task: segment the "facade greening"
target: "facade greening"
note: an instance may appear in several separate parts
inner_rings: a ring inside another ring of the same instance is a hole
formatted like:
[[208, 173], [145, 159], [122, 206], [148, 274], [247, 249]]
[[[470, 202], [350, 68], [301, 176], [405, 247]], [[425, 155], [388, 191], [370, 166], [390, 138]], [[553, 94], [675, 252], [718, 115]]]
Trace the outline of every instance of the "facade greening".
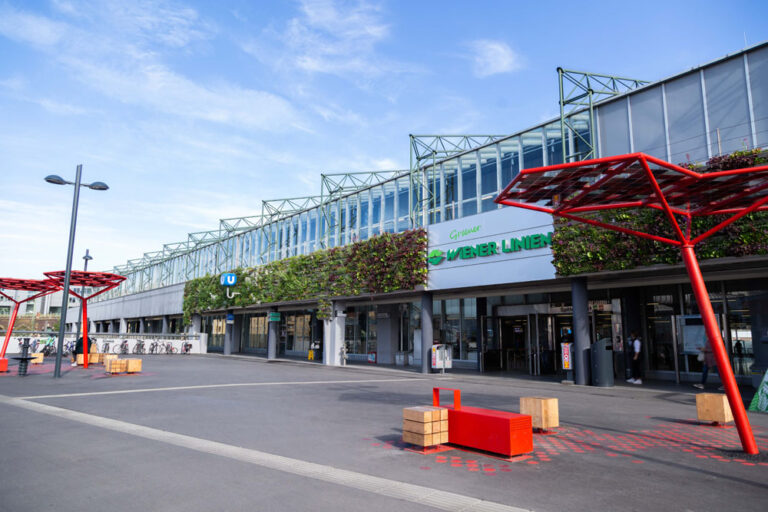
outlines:
[[[219, 230], [190, 234], [186, 242], [170, 245], [115, 269], [129, 280], [101, 300], [105, 302], [239, 268], [258, 268], [296, 256], [307, 255], [368, 240], [380, 234], [427, 228], [456, 225], [458, 236], [482, 244], [483, 238], [471, 229], [501, 213], [514, 225], [517, 213], [501, 212], [493, 200], [521, 169], [561, 163], [564, 155], [581, 155], [584, 140], [595, 146], [599, 157], [641, 151], [674, 163], [705, 161], [713, 156], [768, 146], [768, 44], [763, 44], [596, 104], [593, 127], [585, 111], [572, 114], [565, 140], [559, 118], [507, 136], [490, 136], [477, 146], [457, 146], [451, 151], [424, 151], [416, 155], [414, 169], [377, 174], [370, 179], [329, 187], [324, 179], [319, 197], [282, 200], [282, 209], [265, 209], [260, 216], [222, 220]], [[550, 274], [498, 274], [496, 281], [473, 285], [471, 278], [425, 288], [432, 293], [433, 340], [450, 344], [457, 364], [485, 370], [516, 370], [538, 374], [557, 373], [560, 344], [570, 339], [570, 284], [552, 269]], [[685, 375], [699, 370], [692, 346], [681, 345], [679, 334], [697, 313], [685, 284], [684, 274], [678, 271], [642, 271], [643, 278], [617, 274], [589, 275], [593, 338], [610, 337], [619, 353], [628, 329], [640, 329], [647, 343], [646, 371]], [[366, 359], [369, 352], [386, 352], [383, 343], [393, 343], [402, 360], [420, 358], [422, 300], [418, 291], [405, 298], [345, 298], [343, 330], [351, 353]], [[764, 316], [759, 309], [768, 286], [762, 263], [732, 264], [725, 260], [712, 266], [721, 313], [736, 371], [747, 376]], [[315, 304], [282, 316], [279, 354], [305, 355], [324, 335], [316, 311], [323, 308]], [[254, 305], [236, 314], [237, 350], [264, 354], [267, 337], [266, 305]], [[222, 310], [204, 315], [200, 329], [209, 333], [209, 348], [223, 350], [226, 327]], [[476, 258], [474, 272], [496, 275], [494, 257]], [[430, 264], [429, 275], [439, 276], [442, 268]], [[739, 272], [748, 272], [754, 278], [747, 281], [738, 279]], [[510, 228], [511, 238], [526, 235]]]

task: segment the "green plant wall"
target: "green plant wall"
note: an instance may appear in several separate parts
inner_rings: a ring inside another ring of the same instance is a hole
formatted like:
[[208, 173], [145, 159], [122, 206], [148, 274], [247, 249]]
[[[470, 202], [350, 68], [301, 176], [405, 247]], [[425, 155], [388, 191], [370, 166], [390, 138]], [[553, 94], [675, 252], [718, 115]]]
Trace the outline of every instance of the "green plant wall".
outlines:
[[[556, 218], [553, 239], [553, 262], [558, 275], [565, 276], [609, 270], [621, 270], [656, 264], [673, 264], [681, 262], [681, 253], [676, 247], [577, 222]], [[758, 212], [746, 216], [695, 247], [699, 260], [731, 256], [760, 255], [768, 254], [768, 212]], [[646, 209], [607, 211], [592, 216], [598, 220], [648, 233], [674, 238], [669, 223], [662, 212]], [[687, 164], [682, 164], [701, 172], [709, 172], [765, 165], [768, 161], [764, 152], [760, 150], [748, 150], [710, 159], [704, 167]], [[694, 219], [691, 226], [692, 233], [701, 233], [721, 222], [726, 217], [714, 216]]]
[[238, 276], [238, 283], [232, 290], [238, 294], [231, 299], [227, 298], [226, 289], [219, 283], [219, 275], [210, 275], [187, 282], [185, 286], [183, 307], [185, 323], [189, 323], [192, 314], [206, 311], [259, 304], [305, 300], [317, 300], [320, 306], [317, 316], [326, 317], [330, 312], [330, 301], [333, 297], [358, 295], [370, 293], [384, 293], [401, 290], [411, 290], [427, 282], [427, 264], [426, 260], [427, 238], [426, 229], [416, 229], [395, 234], [387, 233], [350, 245], [279, 260], [262, 266], [231, 270]]

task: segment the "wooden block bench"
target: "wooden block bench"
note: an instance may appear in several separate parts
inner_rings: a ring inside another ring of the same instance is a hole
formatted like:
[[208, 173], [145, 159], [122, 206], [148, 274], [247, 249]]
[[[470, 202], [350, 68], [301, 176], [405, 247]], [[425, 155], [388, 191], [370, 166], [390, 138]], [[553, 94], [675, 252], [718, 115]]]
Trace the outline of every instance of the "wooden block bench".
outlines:
[[545, 432], [551, 429], [559, 427], [559, 406], [557, 398], [531, 397], [520, 397], [520, 414], [529, 415], [532, 417], [532, 427]]
[[503, 411], [473, 407], [469, 407], [461, 405], [460, 390], [445, 388], [433, 388], [433, 406], [440, 407], [439, 395], [440, 389], [454, 391], [454, 402], [452, 407], [447, 407], [448, 411], [449, 443], [504, 455], [509, 457], [533, 452], [532, 427], [532, 416]]
[[718, 424], [726, 424], [734, 420], [726, 395], [717, 393], [698, 393], [696, 397], [697, 416], [700, 421]]
[[105, 361], [105, 372], [112, 374], [122, 373], [126, 372], [127, 368], [127, 364], [126, 360], [121, 360], [116, 358], [114, 359], [109, 359]]
[[417, 446], [426, 447], [447, 443], [448, 441], [448, 410], [444, 408], [429, 406], [417, 406], [403, 409], [403, 441]]
[[28, 361], [32, 364], [43, 364], [44, 362], [44, 354], [41, 352], [37, 353], [33, 353], [29, 355], [33, 358]]
[[142, 371], [142, 359], [134, 358], [130, 359], [125, 359], [126, 363], [126, 373], [138, 373]]

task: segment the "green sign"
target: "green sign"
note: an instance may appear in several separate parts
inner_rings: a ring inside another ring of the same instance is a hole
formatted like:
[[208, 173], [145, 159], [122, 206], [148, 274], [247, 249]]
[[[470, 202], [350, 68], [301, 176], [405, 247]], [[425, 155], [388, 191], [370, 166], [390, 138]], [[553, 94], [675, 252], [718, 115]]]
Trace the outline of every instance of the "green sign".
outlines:
[[768, 371], [767, 371], [757, 391], [754, 396], [752, 401], [748, 409], [751, 411], [755, 411], [768, 412]]
[[268, 319], [269, 322], [279, 322], [281, 319], [281, 313], [279, 312], [269, 312]]
[[434, 266], [438, 265], [446, 261], [465, 260], [477, 258], [487, 257], [500, 254], [511, 253], [548, 247], [552, 245], [552, 237], [553, 233], [551, 232], [545, 234], [539, 233], [516, 238], [512, 238], [501, 240], [500, 242], [492, 241], [459, 247], [454, 249], [450, 249], [446, 252], [438, 249], [433, 250], [429, 253], [428, 258], [429, 263]]

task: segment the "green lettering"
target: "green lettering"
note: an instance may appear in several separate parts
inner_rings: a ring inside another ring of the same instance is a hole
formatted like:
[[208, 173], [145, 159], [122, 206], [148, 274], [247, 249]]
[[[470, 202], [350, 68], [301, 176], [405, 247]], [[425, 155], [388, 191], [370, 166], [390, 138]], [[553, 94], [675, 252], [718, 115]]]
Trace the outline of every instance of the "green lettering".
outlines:
[[540, 235], [539, 234], [535, 234], [530, 236], [531, 241], [530, 248], [532, 249], [539, 248], [543, 245], [541, 245]]
[[447, 252], [447, 257], [448, 261], [453, 261], [459, 257], [461, 248], [457, 249], [449, 249]]
[[489, 242], [487, 245], [488, 251], [488, 255], [499, 254], [498, 247], [496, 242]]
[[509, 241], [505, 240], [502, 240], [502, 252], [507, 253], [513, 252], [513, 249], [506, 243]]
[[554, 233], [550, 232], [545, 235], [541, 235], [544, 246], [552, 246], [552, 238], [553, 234]]
[[479, 244], [475, 247], [477, 247], [477, 252], [479, 256], [483, 257], [488, 256], [488, 249], [487, 244]]

